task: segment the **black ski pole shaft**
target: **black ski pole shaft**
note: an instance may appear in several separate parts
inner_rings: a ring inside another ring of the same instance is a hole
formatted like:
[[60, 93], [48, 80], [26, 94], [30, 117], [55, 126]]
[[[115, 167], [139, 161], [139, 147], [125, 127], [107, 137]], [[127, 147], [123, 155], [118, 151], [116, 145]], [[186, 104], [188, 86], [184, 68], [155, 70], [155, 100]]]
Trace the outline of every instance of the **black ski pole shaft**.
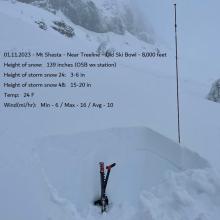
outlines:
[[106, 200], [105, 189], [105, 175], [104, 166], [104, 162], [100, 162], [100, 172], [101, 188], [101, 196], [100, 200], [101, 210], [102, 213], [106, 211], [107, 199]]
[[104, 192], [105, 194], [104, 190], [105, 184], [105, 179], [104, 166], [104, 162], [100, 162], [99, 165], [100, 163], [100, 176], [101, 190], [101, 198], [104, 197]]

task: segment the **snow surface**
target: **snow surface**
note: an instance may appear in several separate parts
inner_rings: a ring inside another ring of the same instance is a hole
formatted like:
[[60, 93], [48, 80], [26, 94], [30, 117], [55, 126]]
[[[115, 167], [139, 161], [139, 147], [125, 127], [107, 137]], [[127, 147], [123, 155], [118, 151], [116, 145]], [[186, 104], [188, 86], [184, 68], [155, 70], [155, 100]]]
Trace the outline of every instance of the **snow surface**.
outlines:
[[[97, 186], [99, 182], [98, 162], [103, 160], [108, 164], [115, 161], [118, 166], [113, 171], [112, 178], [110, 182], [110, 193], [113, 201], [117, 201], [119, 205], [127, 202], [133, 205], [137, 204], [140, 192], [144, 189], [149, 189], [161, 181], [164, 173], [168, 170], [179, 171], [192, 168], [204, 168], [208, 166], [207, 162], [195, 154], [186, 149], [182, 149], [173, 142], [168, 139], [163, 137], [148, 129], [139, 128], [131, 129], [114, 129], [107, 131], [92, 132], [71, 136], [54, 136], [44, 139], [37, 145], [41, 146], [35, 151], [38, 152], [41, 163], [45, 170], [46, 175], [49, 180], [65, 197], [71, 200], [82, 209], [85, 207], [86, 201], [94, 202], [94, 196], [98, 196], [99, 190]], [[81, 194], [85, 189], [85, 194], [81, 199]]]
[[[2, 196], [1, 203], [1, 218], [8, 219], [68, 219], [144, 219], [149, 216], [149, 219], [159, 219], [164, 215], [164, 219], [183, 219], [180, 213], [191, 213], [193, 207], [187, 203], [191, 202], [193, 206], [201, 205], [203, 208], [207, 203], [212, 209], [197, 209], [188, 219], [195, 219], [200, 215], [209, 215], [212, 210], [217, 217], [219, 202], [219, 178], [211, 169], [206, 161], [196, 154], [187, 149], [183, 148], [165, 137], [151, 130], [144, 128], [119, 128], [102, 131], [89, 132], [72, 135], [62, 135], [50, 136], [31, 142], [26, 140], [20, 141], [11, 139], [5, 134], [2, 140], [9, 149], [1, 148], [1, 154], [0, 170], [2, 178], [0, 191]], [[104, 216], [100, 215], [100, 209], [92, 204], [99, 195], [99, 172], [98, 163], [101, 159], [107, 163], [116, 162], [116, 167], [112, 170], [107, 191], [110, 201], [109, 213]], [[175, 205], [178, 205], [180, 211], [176, 210]], [[172, 210], [176, 217], [169, 214]], [[157, 206], [159, 211], [154, 213]], [[9, 211], [13, 207], [13, 212]]]
[[218, 219], [220, 215], [219, 204], [220, 199], [219, 195], [220, 189], [219, 178], [219, 174], [209, 169], [202, 170], [190, 170], [180, 173], [168, 173], [165, 179], [164, 183], [156, 187], [149, 192], [148, 190], [141, 195], [141, 199], [144, 205], [143, 206], [144, 212], [143, 219], [158, 220], [177, 220], [175, 219], [184, 220], [213, 220]]
[[[87, 73], [89, 78], [95, 83], [96, 89], [58, 92], [52, 89], [50, 93], [43, 89], [36, 91], [36, 102], [45, 96], [52, 101], [62, 100], [65, 96], [76, 102], [84, 99], [97, 100], [101, 102], [106, 101], [106, 96], [110, 100], [114, 100], [117, 106], [116, 110], [94, 110], [74, 111], [68, 108], [62, 111], [40, 110], [28, 110], [22, 111], [0, 109], [1, 118], [0, 129], [1, 146], [0, 151], [0, 218], [6, 220], [33, 220], [114, 219], [186, 220], [216, 220], [220, 217], [219, 209], [220, 203], [219, 156], [220, 130], [218, 121], [220, 109], [220, 105], [206, 100], [206, 95], [210, 88], [209, 81], [201, 80], [196, 76], [181, 76], [181, 117], [182, 147], [170, 140], [176, 140], [176, 109], [174, 52], [166, 49], [169, 57], [163, 60], [159, 59], [148, 60], [142, 59], [134, 59], [133, 63], [125, 59], [119, 60], [117, 69], [107, 70], [94, 69]], [[82, 45], [89, 51], [95, 51], [102, 42], [107, 42], [108, 48], [133, 51], [148, 50], [157, 50], [156, 46], [149, 45], [139, 41], [130, 34], [120, 36], [112, 33], [104, 34], [97, 34], [86, 30], [69, 22], [63, 15], [53, 15], [41, 9], [26, 4], [0, 1], [0, 26], [5, 28], [0, 34], [0, 52], [7, 50], [16, 51], [20, 49], [34, 51], [47, 49], [51, 51], [82, 50]], [[99, 208], [93, 206], [92, 202], [99, 194], [99, 187], [98, 164], [100, 160], [110, 163], [117, 162], [117, 166], [113, 170], [110, 177], [108, 192], [111, 203], [108, 214], [101, 216]], [[49, 26], [55, 20], [60, 19], [73, 26], [76, 36], [70, 40], [51, 29], [43, 32], [35, 23], [36, 19], [45, 21]], [[149, 129], [142, 127], [149, 127], [164, 135], [163, 136]], [[109, 63], [115, 60], [107, 59]], [[160, 47], [161, 51], [166, 48]]]

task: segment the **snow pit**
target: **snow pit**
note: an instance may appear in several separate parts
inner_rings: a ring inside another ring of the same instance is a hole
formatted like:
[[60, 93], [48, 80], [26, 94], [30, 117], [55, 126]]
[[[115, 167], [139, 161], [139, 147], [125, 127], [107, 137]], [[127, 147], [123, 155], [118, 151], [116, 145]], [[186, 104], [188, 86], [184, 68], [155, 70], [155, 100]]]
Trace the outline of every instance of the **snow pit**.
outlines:
[[[100, 214], [99, 208], [92, 205], [94, 200], [98, 198], [100, 194], [99, 162], [104, 161], [107, 165], [115, 161], [117, 165], [112, 171], [107, 188], [107, 192], [110, 202], [109, 212], [116, 213], [125, 206], [133, 207], [129, 211], [140, 209], [141, 197], [142, 193], [150, 190], [154, 187], [162, 184], [166, 175], [170, 172], [178, 173], [191, 169], [204, 169], [209, 167], [208, 163], [198, 155], [185, 148], [180, 147], [178, 144], [155, 132], [146, 128], [118, 128], [102, 131], [90, 132], [73, 135], [66, 135], [47, 137], [39, 141], [35, 150], [43, 176], [47, 185], [50, 189], [52, 201], [60, 205], [65, 206], [72, 207], [72, 212], [79, 213], [81, 217], [90, 215], [95, 216], [94, 212]], [[136, 215], [135, 212], [130, 213], [130, 217]]]

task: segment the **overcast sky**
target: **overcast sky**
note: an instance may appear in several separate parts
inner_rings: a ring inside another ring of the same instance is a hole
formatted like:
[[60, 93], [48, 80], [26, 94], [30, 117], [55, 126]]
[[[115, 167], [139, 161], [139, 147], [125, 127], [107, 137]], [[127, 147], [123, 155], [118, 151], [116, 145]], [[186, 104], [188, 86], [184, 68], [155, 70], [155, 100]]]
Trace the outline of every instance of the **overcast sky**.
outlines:
[[220, 77], [220, 63], [219, 59], [220, 47], [220, 0], [214, 0], [209, 1], [205, 0], [179, 0], [175, 1], [169, 0], [136, 0], [141, 7], [142, 12], [151, 23], [157, 35], [158, 40], [167, 43], [167, 46], [173, 47], [174, 34], [173, 30], [174, 22], [174, 9], [173, 4], [177, 2], [178, 29], [179, 43], [180, 59], [188, 59], [188, 64], [183, 67], [185, 74], [195, 74], [208, 77], [209, 75], [211, 80], [216, 77]]

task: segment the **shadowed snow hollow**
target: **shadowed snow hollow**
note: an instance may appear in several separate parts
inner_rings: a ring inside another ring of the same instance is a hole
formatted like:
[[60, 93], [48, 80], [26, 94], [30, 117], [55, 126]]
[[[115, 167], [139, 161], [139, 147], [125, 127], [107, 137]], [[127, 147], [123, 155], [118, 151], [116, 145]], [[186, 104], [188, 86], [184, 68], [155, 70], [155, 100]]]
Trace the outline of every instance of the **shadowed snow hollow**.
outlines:
[[163, 182], [165, 175], [169, 171], [179, 172], [184, 170], [193, 169], [202, 169], [208, 167], [207, 162], [194, 153], [184, 148], [157, 133], [145, 128], [128, 128], [124, 129], [114, 129], [96, 132], [86, 133], [70, 136], [56, 136], [48, 137], [39, 141], [36, 150], [43, 176], [50, 190], [53, 202], [66, 207], [74, 207], [84, 215], [95, 213], [99, 213], [99, 209], [92, 206], [93, 202], [100, 195], [99, 170], [98, 165], [99, 161], [103, 161], [108, 164], [116, 161], [117, 165], [112, 171], [107, 191], [111, 203], [110, 210], [111, 216], [126, 205], [134, 208], [134, 213], [130, 215], [129, 219], [139, 210], [141, 201], [140, 197], [143, 191], [147, 191]]

